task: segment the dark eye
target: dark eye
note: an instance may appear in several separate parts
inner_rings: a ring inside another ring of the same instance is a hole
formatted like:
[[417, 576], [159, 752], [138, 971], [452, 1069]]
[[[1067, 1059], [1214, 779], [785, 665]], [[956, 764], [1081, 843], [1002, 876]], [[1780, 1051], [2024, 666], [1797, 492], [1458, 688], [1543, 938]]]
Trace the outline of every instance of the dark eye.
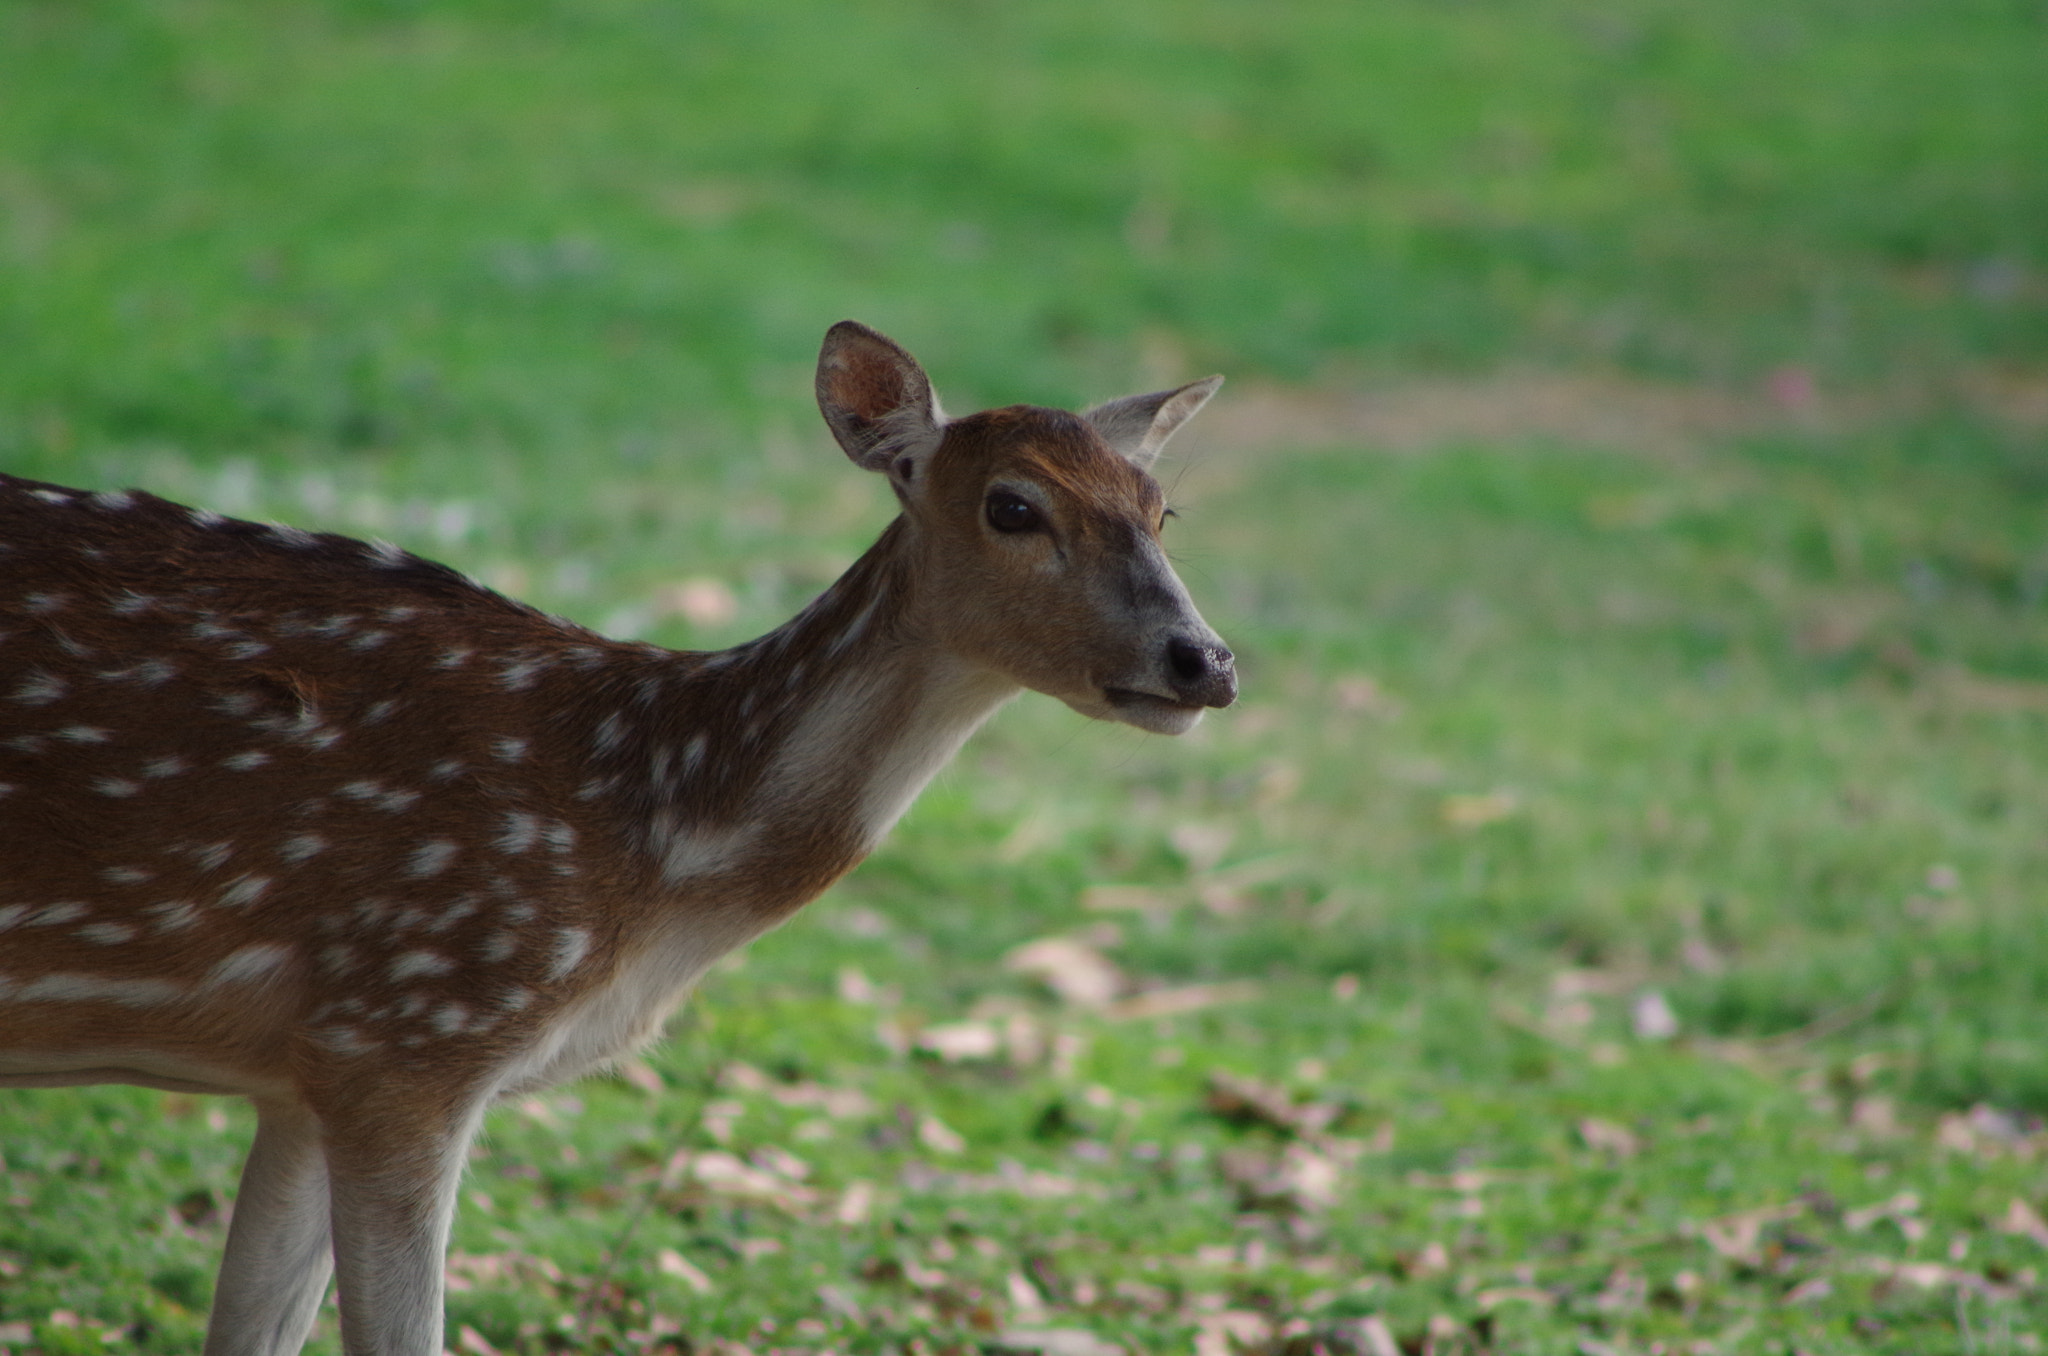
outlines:
[[1042, 526], [1041, 516], [1034, 506], [1015, 494], [999, 491], [989, 495], [985, 505], [988, 523], [999, 532], [1018, 533], [1033, 530]]

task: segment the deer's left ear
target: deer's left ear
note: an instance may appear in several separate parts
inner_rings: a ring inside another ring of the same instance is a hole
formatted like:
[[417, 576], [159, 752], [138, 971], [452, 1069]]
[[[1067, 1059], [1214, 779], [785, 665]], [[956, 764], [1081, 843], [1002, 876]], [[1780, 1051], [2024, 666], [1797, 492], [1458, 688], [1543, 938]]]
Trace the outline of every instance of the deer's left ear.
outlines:
[[843, 450], [861, 468], [888, 474], [900, 493], [922, 486], [924, 467], [941, 440], [944, 417], [924, 370], [908, 352], [878, 332], [849, 319], [832, 326], [823, 341], [816, 378], [816, 393], [821, 412]]
[[1150, 469], [1170, 435], [1198, 411], [1223, 382], [1221, 375], [1208, 377], [1169, 391], [1123, 397], [1103, 403], [1084, 412], [1083, 416], [1111, 447], [1143, 470]]

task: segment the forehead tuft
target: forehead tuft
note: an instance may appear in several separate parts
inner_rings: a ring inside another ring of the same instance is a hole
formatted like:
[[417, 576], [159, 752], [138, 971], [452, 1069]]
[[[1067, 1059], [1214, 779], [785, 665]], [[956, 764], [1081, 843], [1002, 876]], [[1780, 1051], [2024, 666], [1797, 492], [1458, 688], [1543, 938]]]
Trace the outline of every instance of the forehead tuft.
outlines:
[[950, 424], [943, 455], [988, 476], [1010, 470], [1088, 501], [1122, 501], [1147, 512], [1164, 501], [1155, 480], [1112, 449], [1083, 417], [1065, 410], [1019, 405], [985, 411]]

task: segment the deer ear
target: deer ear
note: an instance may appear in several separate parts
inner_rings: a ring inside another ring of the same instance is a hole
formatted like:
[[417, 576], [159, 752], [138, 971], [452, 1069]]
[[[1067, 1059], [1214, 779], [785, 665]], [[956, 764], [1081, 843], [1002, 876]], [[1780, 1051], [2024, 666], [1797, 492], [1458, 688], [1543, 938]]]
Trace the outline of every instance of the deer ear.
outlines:
[[1173, 432], [1195, 414], [1224, 381], [1223, 376], [1211, 376], [1172, 390], [1129, 396], [1106, 402], [1084, 412], [1083, 416], [1111, 447], [1143, 470], [1148, 470]]
[[823, 341], [816, 378], [816, 393], [821, 412], [843, 450], [861, 468], [888, 473], [900, 491], [921, 480], [923, 468], [941, 439], [944, 418], [925, 372], [912, 356], [884, 335], [848, 319], [831, 327]]

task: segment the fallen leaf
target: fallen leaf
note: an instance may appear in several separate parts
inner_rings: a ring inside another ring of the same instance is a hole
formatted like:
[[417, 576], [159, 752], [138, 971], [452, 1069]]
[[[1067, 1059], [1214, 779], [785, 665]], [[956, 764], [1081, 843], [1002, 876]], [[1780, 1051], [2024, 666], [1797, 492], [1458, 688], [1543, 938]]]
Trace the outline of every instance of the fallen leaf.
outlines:
[[2005, 1213], [1998, 1222], [1997, 1227], [2002, 1233], [2027, 1237], [2040, 1246], [2048, 1249], [2048, 1221], [2029, 1203], [2018, 1197], [2013, 1197], [2009, 1203]]
[[1313, 1137], [1320, 1135], [1342, 1114], [1342, 1108], [1334, 1104], [1313, 1102], [1298, 1103], [1282, 1089], [1255, 1080], [1219, 1071], [1210, 1076], [1206, 1107], [1212, 1114], [1240, 1124], [1259, 1124], [1294, 1135]]
[[1035, 1353], [1039, 1356], [1125, 1356], [1125, 1347], [1107, 1341], [1084, 1329], [1055, 1328], [1051, 1329], [1010, 1329], [998, 1334], [993, 1350], [1000, 1353]]
[[1075, 938], [1055, 936], [1039, 939], [1015, 948], [1004, 959], [1006, 969], [1041, 981], [1066, 1003], [1085, 1008], [1101, 1008], [1114, 1001], [1126, 986], [1120, 969], [1096, 948]]
[[1631, 1028], [1637, 1039], [1648, 1041], [1666, 1041], [1676, 1036], [1680, 1029], [1679, 1020], [1662, 992], [1656, 989], [1647, 989], [1638, 994], [1630, 1005]]
[[1520, 800], [1513, 792], [1499, 790], [1487, 793], [1452, 795], [1444, 797], [1439, 811], [1444, 822], [1453, 827], [1469, 829], [1483, 827], [1512, 817], [1520, 808]]
[[1252, 1310], [1224, 1310], [1198, 1316], [1194, 1350], [1197, 1356], [1236, 1356], [1241, 1351], [1262, 1349], [1273, 1336], [1274, 1324], [1264, 1315]]
[[706, 1274], [673, 1249], [663, 1248], [657, 1255], [657, 1268], [661, 1273], [681, 1280], [699, 1295], [707, 1295], [713, 1292], [714, 1284]]
[[936, 1056], [944, 1062], [955, 1063], [971, 1060], [991, 1058], [1002, 1052], [1003, 1037], [993, 1023], [982, 1021], [965, 1021], [931, 1026], [919, 1032], [914, 1043], [916, 1048]]
[[1213, 984], [1200, 984], [1152, 990], [1116, 1001], [1104, 1008], [1104, 1015], [1111, 1020], [1122, 1021], [1175, 1016], [1219, 1006], [1249, 1001], [1259, 997], [1261, 986], [1253, 981], [1237, 981]]
[[966, 1139], [935, 1116], [927, 1114], [919, 1122], [917, 1132], [919, 1141], [932, 1152], [951, 1155], [963, 1152], [967, 1146]]

